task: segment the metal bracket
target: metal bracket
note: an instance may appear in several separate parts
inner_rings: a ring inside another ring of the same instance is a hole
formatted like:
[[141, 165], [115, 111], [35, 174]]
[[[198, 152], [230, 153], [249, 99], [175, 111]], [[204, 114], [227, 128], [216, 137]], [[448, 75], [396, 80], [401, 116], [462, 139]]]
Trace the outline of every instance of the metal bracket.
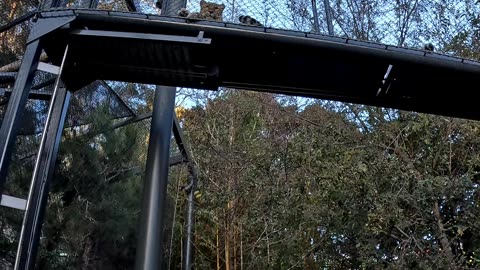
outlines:
[[78, 29], [71, 32], [73, 35], [84, 36], [108, 37], [117, 38], [135, 39], [148, 40], [166, 41], [173, 42], [189, 43], [206, 44], [211, 44], [211, 39], [203, 37], [205, 31], [200, 31], [196, 37], [186, 36], [167, 35], [161, 34], [152, 34], [140, 33], [128, 32], [112, 31], [90, 30]]
[[3, 194], [1, 198], [0, 205], [3, 206], [17, 209], [21, 210], [25, 210], [26, 208], [27, 201], [24, 199], [14, 197]]
[[377, 95], [378, 96], [380, 95], [382, 91], [385, 87], [387, 84], [387, 87], [384, 94], [386, 95], [391, 86], [392, 82], [392, 79], [393, 81], [396, 79], [394, 79], [389, 78], [390, 75], [393, 68], [393, 65], [389, 65], [382, 81], [382, 86], [378, 88]]
[[76, 18], [72, 12], [72, 16], [61, 17], [47, 18], [41, 18], [35, 23], [30, 32], [27, 43], [30, 43], [54, 31], [71, 22]]
[[42, 62], [39, 62], [37, 69], [42, 71], [50, 73], [56, 75], [58, 75], [60, 71], [60, 68], [57, 66], [50, 64]]

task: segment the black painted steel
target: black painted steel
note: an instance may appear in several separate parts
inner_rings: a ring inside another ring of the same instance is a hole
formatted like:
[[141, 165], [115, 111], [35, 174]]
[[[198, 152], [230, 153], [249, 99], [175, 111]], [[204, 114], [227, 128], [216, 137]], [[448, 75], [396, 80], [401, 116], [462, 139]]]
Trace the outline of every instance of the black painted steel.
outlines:
[[[32, 90], [29, 92], [28, 99], [41, 100], [50, 100], [52, 95], [52, 92], [50, 91], [46, 91]], [[0, 89], [0, 95], [4, 95], [5, 96], [10, 97], [12, 93], [12, 90], [10, 89]]]
[[[480, 85], [480, 62], [430, 52], [344, 38], [300, 32], [258, 27], [251, 27], [218, 22], [207, 22], [189, 23], [183, 19], [139, 14], [118, 16], [113, 13], [69, 11], [76, 16], [70, 27], [57, 32], [47, 47], [48, 54], [54, 58], [59, 40], [69, 39], [77, 45], [72, 48], [72, 58], [66, 69], [66, 80], [74, 90], [96, 79], [116, 80], [215, 90], [219, 87], [228, 87], [334, 100], [480, 120], [480, 111], [474, 110], [476, 97], [469, 85]], [[188, 44], [154, 40], [141, 40], [125, 38], [75, 36], [69, 32], [85, 28], [105, 31], [134, 32], [167, 35], [197, 36], [200, 31], [204, 31], [204, 37], [212, 40], [212, 44]], [[385, 72], [391, 64], [395, 67], [389, 91], [378, 94]]]
[[33, 11], [26, 13], [23, 15], [11, 21], [4, 25], [0, 26], [0, 33], [1, 33], [10, 29], [16, 26], [17, 25], [22, 23], [34, 17], [37, 12], [36, 10], [34, 11]]
[[41, 50], [40, 41], [36, 41], [28, 44], [24, 55], [16, 79], [12, 93], [10, 97], [0, 130], [0, 194], [2, 193], [3, 185], [7, 175], [12, 149], [19, 127], [22, 113], [25, 107], [37, 65]]
[[329, 0], [324, 0], [325, 18], [326, 18], [328, 33], [330, 35], [334, 35], [333, 30], [332, 14], [331, 11]]
[[185, 233], [183, 255], [183, 260], [182, 265], [184, 270], [189, 270], [192, 268], [193, 260], [193, 234], [194, 232], [195, 196], [194, 196], [196, 189], [198, 177], [198, 173], [194, 164], [192, 155], [189, 149], [178, 119], [175, 115], [174, 117], [173, 134], [179, 149], [184, 158], [187, 162], [189, 173], [189, 178], [188, 176], [189, 183], [186, 189], [187, 193], [187, 207], [186, 218]]
[[315, 33], [320, 33], [319, 22], [317, 7], [317, 2], [316, 0], [312, 0], [312, 9], [314, 25], [313, 28]]
[[[56, 159], [66, 116], [70, 97], [70, 93], [63, 85], [59, 77], [57, 77], [54, 90], [50, 104], [40, 146], [38, 152], [31, 183], [27, 204], [27, 208], [25, 213], [20, 236], [15, 265], [15, 270], [31, 270], [35, 269], [35, 263], [47, 200], [48, 194], [49, 183], [53, 176]], [[64, 54], [64, 60], [67, 55], [68, 47], [67, 47]], [[60, 75], [63, 67], [63, 61], [60, 70]]]
[[[151, 270], [164, 269], [164, 258], [163, 231], [166, 215], [165, 216], [169, 166], [169, 156], [175, 103], [176, 87], [169, 86], [157, 85], [156, 88], [153, 108], [145, 177], [144, 184], [142, 215], [137, 248], [135, 270]], [[181, 5], [184, 0], [164, 0], [164, 6], [175, 5]], [[165, 16], [176, 14], [172, 9], [168, 10], [163, 9], [161, 14]], [[167, 56], [160, 60], [165, 61], [172, 56]], [[151, 35], [155, 38], [159, 36]], [[142, 35], [144, 37], [150, 35]]]
[[186, 216], [185, 235], [184, 242], [183, 259], [182, 266], [184, 270], [188, 270], [192, 269], [193, 261], [193, 239], [195, 215], [195, 193], [197, 182], [197, 175], [190, 174], [188, 178], [190, 183], [189, 186], [191, 187], [186, 191], [188, 192], [187, 201], [187, 211]]
[[170, 142], [175, 101], [176, 87], [160, 87], [156, 88], [151, 126], [144, 183], [142, 215], [140, 222], [139, 233], [136, 255], [136, 270], [151, 270], [162, 269], [163, 257], [163, 226], [165, 222], [165, 215], [168, 178]]

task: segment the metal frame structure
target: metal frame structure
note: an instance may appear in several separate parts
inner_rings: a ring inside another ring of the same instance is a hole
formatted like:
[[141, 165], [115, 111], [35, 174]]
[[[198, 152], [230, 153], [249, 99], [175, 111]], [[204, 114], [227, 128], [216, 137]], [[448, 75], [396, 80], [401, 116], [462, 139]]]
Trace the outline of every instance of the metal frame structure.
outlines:
[[193, 253], [193, 239], [192, 239], [194, 228], [194, 216], [195, 196], [194, 196], [197, 184], [198, 177], [198, 173], [196, 167], [193, 163], [193, 159], [192, 154], [188, 147], [178, 120], [176, 116], [173, 117], [174, 123], [173, 133], [178, 147], [183, 157], [187, 162], [189, 173], [189, 184], [185, 187], [188, 197], [186, 219], [187, 220], [185, 230], [185, 234], [186, 236], [184, 245], [185, 247], [183, 255], [183, 260], [182, 264], [185, 269], [192, 269]]
[[27, 45], [20, 69], [16, 78], [15, 82], [0, 130], [0, 190], [1, 192], [7, 175], [13, 143], [19, 128], [19, 124], [18, 124], [23, 108], [25, 107], [34, 76], [34, 72], [36, 71], [41, 50], [40, 41], [37, 40]]
[[[33, 269], [42, 225], [46, 199], [61, 136], [70, 93], [96, 80], [121, 80], [145, 83], [166, 84], [156, 87], [153, 114], [135, 116], [116, 124], [114, 129], [152, 116], [145, 178], [143, 210], [137, 247], [136, 270], [159, 269], [162, 263], [162, 234], [169, 166], [186, 163], [189, 170], [187, 223], [183, 267], [190, 270], [192, 264], [192, 242], [194, 206], [194, 193], [198, 175], [178, 121], [174, 116], [175, 86], [195, 87], [214, 90], [221, 86], [321, 98], [476, 119], [480, 119], [480, 113], [464, 109], [466, 102], [475, 103], [466, 96], [463, 100], [447, 97], [436, 104], [428, 104], [430, 93], [422, 91], [427, 85], [440, 92], [455, 84], [459, 89], [479, 81], [480, 64], [474, 61], [392, 46], [316, 34], [281, 30], [261, 27], [242, 26], [219, 22], [203, 22], [191, 23], [186, 19], [127, 13], [80, 10], [55, 10], [38, 14], [38, 19], [30, 34], [26, 50], [12, 90], [1, 90], [10, 97], [0, 131], [0, 195], [7, 173], [13, 142], [19, 129], [19, 120], [28, 98], [50, 98], [50, 107], [36, 162], [28, 200], [24, 201], [8, 196], [0, 199], [0, 204], [26, 209], [15, 269]], [[51, 80], [32, 87], [33, 73], [38, 69], [58, 74], [53, 92], [41, 95], [31, 90], [51, 84]], [[174, 14], [172, 6], [185, 5], [185, 0], [171, 1], [162, 2], [166, 15]], [[172, 130], [181, 155], [170, 158], [169, 152]], [[324, 2], [329, 34], [333, 34], [333, 24], [328, 0]], [[41, 49], [46, 50], [53, 64], [44, 64], [39, 61]], [[115, 54], [129, 48], [129, 56], [119, 60]], [[242, 45], [251, 42], [257, 50], [253, 53]], [[58, 5], [60, 1], [54, 0], [43, 3], [50, 7]], [[311, 71], [310, 63], [322, 63], [317, 70]], [[98, 1], [90, 0], [87, 7], [94, 8]], [[2, 79], [11, 80], [12, 74], [3, 74]], [[130, 1], [129, 9], [135, 12], [135, 3]], [[330, 80], [318, 80], [318, 74], [323, 75]], [[454, 101], [454, 110], [444, 105]], [[233, 55], [224, 48], [237, 49]], [[316, 1], [311, 1], [316, 14]], [[269, 76], [264, 70], [277, 73]], [[427, 80], [428, 76], [435, 77], [435, 81]], [[314, 25], [318, 33], [318, 19]], [[117, 48], [110, 53], [110, 46]], [[87, 40], [100, 42], [83, 42]]]
[[60, 67], [59, 67], [55, 84], [54, 90], [50, 104], [41, 142], [38, 152], [28, 197], [26, 210], [22, 226], [17, 253], [15, 265], [15, 269], [34, 269], [36, 256], [41, 232], [43, 218], [46, 207], [49, 183], [52, 178], [59, 145], [62, 133], [70, 97], [70, 93], [63, 85], [60, 79], [68, 49], [68, 44]]
[[135, 269], [139, 270], [156, 269], [162, 269], [161, 264], [163, 261], [163, 234], [164, 216], [167, 190], [169, 161], [170, 142], [175, 101], [176, 87], [166, 87], [158, 86], [156, 90], [154, 101], [149, 143], [147, 156], [146, 173], [144, 183], [143, 204], [136, 255], [136, 265]]
[[[9, 96], [8, 106], [0, 131], [0, 205], [25, 210], [25, 214], [21, 231], [15, 264], [15, 269], [35, 269], [35, 262], [47, 199], [49, 183], [52, 179], [56, 158], [70, 98], [70, 92], [65, 88], [61, 76], [68, 50], [68, 44], [66, 44], [64, 56], [60, 67], [40, 62], [41, 36], [52, 30], [52, 26], [40, 27], [31, 32], [29, 44], [17, 73], [2, 73], [2, 80], [15, 80], [14, 90], [4, 89], [0, 94]], [[168, 167], [187, 162], [191, 174], [189, 178], [192, 183], [196, 183], [197, 175], [190, 159], [191, 156], [185, 146], [179, 124], [174, 114], [176, 87], [157, 86], [154, 103], [153, 114], [137, 117], [134, 113], [116, 92], [102, 80], [101, 85], [116, 96], [122, 105], [126, 107], [133, 117], [114, 126], [116, 128], [153, 116], [151, 128], [144, 188], [144, 202], [138, 249], [136, 256], [136, 269], [159, 269], [162, 259], [163, 243], [162, 239], [163, 217], [168, 179]], [[28, 98], [46, 100], [50, 99], [50, 105], [34, 170], [28, 200], [21, 199], [5, 195], [2, 200], [1, 193], [8, 169], [12, 145], [19, 128], [19, 118]], [[154, 35], [136, 35], [140, 39], [152, 39], [192, 43], [209, 43], [209, 39], [204, 39], [201, 31], [198, 37]], [[35, 69], [56, 74], [56, 80], [48, 80], [32, 87], [32, 83]], [[172, 126], [181, 155], [168, 159]], [[191, 235], [188, 235], [187, 241], [185, 265], [191, 268]], [[193, 184], [189, 194], [188, 222], [193, 222]], [[34, 89], [45, 87], [55, 82], [53, 93], [43, 92], [36, 93]], [[17, 21], [22, 22], [34, 16], [34, 12], [21, 17]], [[81, 31], [77, 35], [96, 35], [95, 31]], [[192, 223], [188, 223], [185, 230], [191, 234], [193, 229]], [[92, 0], [88, 7], [95, 7], [97, 3]], [[59, 1], [52, 1], [51, 6], [58, 6]], [[128, 6], [135, 11], [133, 2]], [[11, 27], [16, 24], [12, 24], [5, 27]], [[175, 125], [172, 124], [175, 117]]]

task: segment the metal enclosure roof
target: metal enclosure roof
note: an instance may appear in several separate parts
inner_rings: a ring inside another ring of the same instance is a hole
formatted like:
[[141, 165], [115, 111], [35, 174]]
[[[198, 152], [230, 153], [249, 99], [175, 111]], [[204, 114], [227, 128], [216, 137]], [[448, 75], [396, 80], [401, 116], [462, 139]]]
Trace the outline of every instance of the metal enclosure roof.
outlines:
[[[214, 90], [220, 87], [228, 87], [327, 99], [480, 120], [480, 111], [474, 107], [475, 90], [470, 88], [480, 84], [480, 62], [424, 51], [324, 35], [207, 21], [188, 21], [182, 18], [164, 17], [134, 13], [113, 12], [93, 10], [62, 10], [41, 13], [39, 21], [48, 24], [55, 20], [72, 17], [70, 22], [55, 30], [38, 36], [45, 35], [45, 47], [50, 59], [55, 63], [59, 63], [65, 43], [70, 43], [70, 53], [66, 63], [63, 77], [70, 90], [78, 89], [94, 80], [101, 79], [197, 88]], [[211, 44], [177, 41], [175, 37], [196, 37], [203, 30], [203, 37], [211, 40]], [[159, 34], [167, 39], [157, 39]], [[390, 70], [385, 81], [386, 70]]]

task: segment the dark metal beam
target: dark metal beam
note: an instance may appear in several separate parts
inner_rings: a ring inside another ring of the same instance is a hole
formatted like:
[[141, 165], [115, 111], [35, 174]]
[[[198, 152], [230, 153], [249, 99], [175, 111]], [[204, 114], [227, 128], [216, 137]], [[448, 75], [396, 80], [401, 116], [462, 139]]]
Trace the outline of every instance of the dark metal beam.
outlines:
[[314, 25], [313, 24], [314, 32], [316, 33], [320, 33], [319, 22], [317, 8], [317, 2], [316, 0], [312, 0], [312, 9]]
[[[177, 13], [181, 8], [186, 7], [186, 0], [163, 0], [161, 4], [162, 15], [163, 14], [165, 14], [176, 15]], [[160, 1], [162, 0], [157, 0]]]
[[169, 159], [170, 144], [175, 101], [176, 87], [169, 87], [157, 86], [154, 101], [153, 114], [151, 126], [143, 194], [143, 206], [136, 255], [136, 270], [155, 270], [163, 268], [163, 227], [165, 219], [166, 201], [168, 179]]
[[14, 82], [17, 74], [17, 72], [0, 72], [0, 83], [2, 84]]
[[117, 92], [112, 89], [104, 80], [100, 80], [100, 84], [103, 86], [116, 97], [123, 106], [126, 107], [129, 112], [130, 112], [131, 116], [136, 116], [135, 112], [127, 105], [123, 99], [119, 96]]
[[184, 159], [185, 158], [181, 155], [175, 155], [177, 156], [173, 156], [169, 157], [169, 166], [173, 166], [182, 164], [186, 162], [188, 162], [188, 161]]
[[325, 10], [326, 18], [328, 33], [330, 35], [334, 35], [333, 30], [332, 13], [330, 6], [329, 0], [324, 0], [324, 6]]
[[135, 1], [133, 0], [125, 0], [127, 7], [128, 10], [132, 12], [136, 12], [137, 10], [135, 3]]
[[192, 174], [188, 176], [189, 183], [190, 182], [189, 186], [187, 199], [187, 206], [185, 231], [184, 246], [183, 254], [182, 259], [183, 257], [182, 268], [184, 270], [188, 270], [192, 269], [193, 259], [193, 239], [195, 216], [195, 193], [197, 182], [197, 176]]
[[29, 196], [27, 212], [25, 214], [22, 232], [19, 242], [19, 247], [17, 255], [18, 265], [15, 270], [35, 270], [35, 263], [44, 216], [48, 195], [49, 183], [53, 176], [54, 168], [64, 124], [70, 97], [70, 93], [64, 88], [60, 88], [53, 102], [53, 110], [50, 122], [46, 128], [46, 139], [41, 141], [45, 143], [41, 147], [37, 156], [37, 160]]
[[149, 118], [152, 117], [152, 113], [150, 112], [151, 113], [147, 113], [132, 117], [128, 119], [122, 121], [113, 125], [113, 129], [119, 128], [127, 125], [141, 121]]
[[[136, 47], [132, 39], [88, 37], [71, 37], [88, 45], [78, 46], [76, 64], [65, 75], [74, 90], [83, 84], [74, 78], [117, 80], [214, 90], [221, 86], [319, 98], [435, 114], [474, 119], [480, 119], [480, 112], [469, 109], [475, 107], [473, 94], [467, 90], [469, 85], [477, 85], [480, 69], [478, 62], [424, 51], [324, 35], [239, 25], [233, 26], [219, 22], [186, 23], [180, 18], [169, 18], [165, 20], [158, 16], [127, 18], [123, 16], [105, 15], [87, 14], [75, 10], [77, 24], [71, 24], [72, 30], [77, 26], [114, 31], [137, 30], [142, 32], [193, 36], [200, 31], [205, 31], [205, 36], [215, 41], [208, 46], [182, 46], [182, 53], [172, 57], [177, 48], [168, 42], [157, 47], [156, 42], [146, 41], [144, 45]], [[388, 65], [394, 65], [399, 72], [387, 96], [375, 96]], [[306, 68], [308, 63], [320, 63], [324, 63], [314, 70]], [[254, 52], [239, 45], [245, 43], [255, 44]], [[130, 53], [120, 59], [116, 56], [125, 50]], [[439, 93], [437, 102], [432, 103], [430, 97]], [[57, 50], [52, 46], [48, 55], [55, 55]], [[273, 72], [259, 76], [261, 70], [268, 70]], [[235, 48], [235, 54], [228, 53], [227, 47]], [[318, 74], [329, 80], [318, 80]], [[461, 89], [451, 96], [452, 89]], [[152, 55], [156, 55], [158, 60], [153, 61]], [[252, 66], [244, 63], [257, 63]], [[232, 61], [224, 61], [227, 57]], [[59, 34], [59, 38], [66, 37]], [[332, 69], [333, 65], [339, 68]]]
[[[169, 154], [175, 103], [176, 87], [162, 86], [157, 86], [155, 93], [151, 125], [149, 147], [147, 157], [146, 172], [144, 186], [142, 216], [137, 247], [135, 270], [156, 270], [165, 268], [164, 263], [163, 229], [165, 221], [166, 199], [167, 193], [169, 162]], [[162, 16], [175, 15], [176, 11], [162, 10]], [[161, 36], [156, 35], [157, 38], [164, 39], [170, 39], [172, 36], [163, 35]], [[185, 0], [170, 0], [164, 2], [174, 3], [178, 3]], [[197, 43], [203, 39], [203, 31], [198, 37]], [[192, 41], [190, 37], [185, 37], [187, 43]], [[152, 36], [142, 36], [150, 38]]]
[[[174, 114], [173, 121], [173, 134], [178, 147], [181, 153], [184, 157], [185, 159], [190, 161], [192, 160], [192, 156], [190, 151], [187, 147], [186, 141], [178, 119]], [[194, 170], [193, 165], [189, 165], [189, 169], [190, 169]]]
[[[174, 123], [172, 129], [177, 145], [181, 154], [176, 156], [170, 157], [170, 166], [181, 164], [187, 162], [192, 161], [192, 157], [190, 152], [186, 146], [186, 142], [184, 138], [183, 131], [182, 133], [181, 128], [178, 123], [178, 120], [174, 114]], [[145, 113], [128, 119], [113, 125], [112, 129], [122, 128], [121, 127], [147, 119], [152, 117], [152, 113]], [[189, 170], [193, 169], [196, 175], [197, 173], [193, 165], [189, 165]], [[193, 166], [191, 169], [190, 166]]]
[[98, 2], [100, 1], [96, 0], [90, 0], [88, 4], [88, 8], [92, 9], [96, 9], [98, 5]]
[[187, 145], [184, 135], [177, 117], [175, 115], [174, 118], [173, 133], [178, 147], [185, 160], [187, 160], [187, 164], [189, 171], [189, 183], [186, 189], [188, 195], [187, 200], [187, 206], [185, 232], [184, 244], [183, 255], [183, 260], [182, 265], [184, 270], [188, 270], [192, 269], [193, 253], [194, 213], [195, 199], [194, 195], [196, 188], [197, 184], [198, 174], [195, 166], [193, 163], [192, 155]]
[[[28, 97], [28, 99], [43, 100], [50, 100], [52, 95], [52, 92], [48, 91], [30, 90]], [[0, 96], [4, 96], [9, 97], [12, 95], [12, 90], [10, 89], [0, 89]]]
[[37, 69], [38, 61], [41, 51], [40, 41], [37, 40], [27, 45], [20, 68], [14, 85], [12, 94], [5, 113], [0, 130], [0, 194], [2, 193], [3, 185], [7, 175], [13, 143], [15, 139], [20, 125], [21, 115], [26, 104], [33, 79], [35, 70]]
[[[55, 84], [54, 93], [51, 100], [41, 142], [38, 152], [27, 202], [27, 209], [25, 213], [20, 236], [15, 265], [15, 270], [35, 270], [35, 263], [47, 200], [48, 194], [49, 183], [53, 176], [54, 168], [69, 102], [70, 94], [60, 81], [59, 75]], [[68, 45], [59, 71], [61, 72], [68, 49]]]
[[4, 25], [0, 26], [0, 33], [1, 33], [10, 29], [17, 25], [26, 21], [32, 18], [36, 15], [37, 11], [35, 10], [34, 10], [19, 17]]
[[[169, 161], [170, 166], [173, 166], [189, 162], [191, 161], [191, 155], [189, 151], [185, 151], [185, 144], [184, 137], [180, 129], [179, 133], [177, 123], [179, 122], [174, 114], [174, 124], [172, 129], [178, 146], [181, 154], [174, 156], [169, 157], [170, 163]], [[122, 128], [121, 127], [147, 119], [152, 117], [152, 113], [146, 113], [128, 119], [113, 125], [112, 129]], [[195, 173], [196, 175], [196, 170]]]

